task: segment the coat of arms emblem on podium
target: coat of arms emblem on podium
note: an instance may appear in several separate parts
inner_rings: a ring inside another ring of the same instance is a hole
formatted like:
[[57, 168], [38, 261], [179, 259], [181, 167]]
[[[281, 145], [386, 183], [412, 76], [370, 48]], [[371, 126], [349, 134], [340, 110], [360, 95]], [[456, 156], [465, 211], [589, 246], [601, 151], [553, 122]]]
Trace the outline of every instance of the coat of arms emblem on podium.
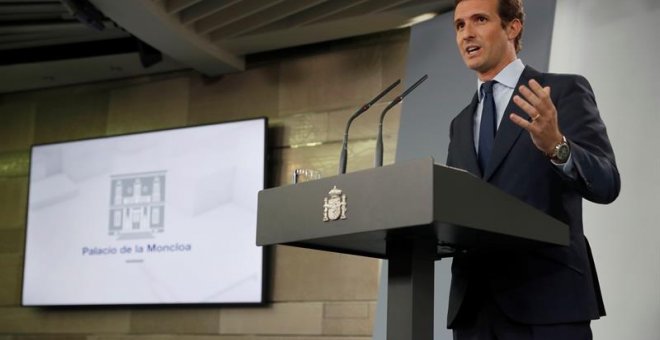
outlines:
[[330, 197], [324, 197], [323, 214], [323, 221], [325, 222], [337, 220], [342, 219], [346, 219], [346, 195], [341, 192], [343, 191], [334, 186], [329, 192]]

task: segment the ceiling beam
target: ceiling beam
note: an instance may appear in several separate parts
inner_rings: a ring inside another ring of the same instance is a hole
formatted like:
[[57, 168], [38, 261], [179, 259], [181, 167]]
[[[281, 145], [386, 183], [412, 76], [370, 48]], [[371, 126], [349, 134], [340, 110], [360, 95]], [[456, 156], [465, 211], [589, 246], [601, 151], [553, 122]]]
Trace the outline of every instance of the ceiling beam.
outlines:
[[195, 23], [195, 31], [200, 34], [204, 34], [242, 19], [260, 11], [261, 11], [280, 3], [284, 0], [273, 0], [269, 1], [259, 0], [245, 0], [228, 7], [210, 16]]
[[[78, 21], [70, 21], [66, 22], [60, 21], [55, 21], [51, 22], [43, 22], [28, 24], [21, 24], [17, 23], [0, 26], [0, 40], [2, 39], [2, 35], [9, 34], [16, 34], [32, 32], [50, 32], [54, 33], [59, 32], [84, 31], [92, 34], [100, 32], [95, 30], [84, 24]], [[113, 30], [122, 30], [119, 28], [115, 27], [113, 22], [107, 20], [102, 22], [106, 26], [104, 31]]]
[[111, 32], [109, 31], [99, 32], [99, 35], [87, 34], [72, 34], [68, 35], [56, 34], [41, 34], [32, 36], [31, 34], [25, 35], [17, 35], [12, 38], [0, 39], [0, 50], [6, 50], [19, 49], [67, 44], [114, 39], [130, 37], [127, 33], [118, 31]]
[[165, 6], [167, 13], [172, 14], [174, 14], [179, 12], [203, 0], [170, 0], [166, 2]]
[[184, 65], [195, 69], [208, 76], [214, 76], [226, 73], [244, 70], [245, 62], [243, 57], [233, 54], [201, 37], [184, 25], [175, 17], [168, 14], [162, 3], [150, 1], [118, 0], [90, 0], [94, 5], [107, 16], [136, 37]]
[[326, 17], [368, 1], [369, 0], [333, 0], [305, 10], [262, 27], [250, 33], [252, 34], [256, 34], [285, 29], [293, 27], [299, 27], [311, 22], [320, 20]]
[[207, 1], [199, 3], [183, 11], [179, 15], [180, 19], [182, 23], [188, 25], [200, 20], [213, 14], [225, 8], [234, 5], [242, 0], [227, 0], [222, 2], [216, 1]]
[[8, 4], [0, 3], [0, 14], [51, 14], [66, 13], [67, 9], [59, 2], [55, 3], [42, 3], [38, 2], [34, 3], [29, 2], [23, 3], [19, 3], [13, 2]]
[[353, 16], [331, 20], [323, 20], [300, 27], [289, 27], [284, 29], [268, 31], [238, 37], [220, 42], [219, 45], [235, 53], [243, 55], [321, 42], [379, 32], [409, 25], [411, 18], [425, 13], [434, 12], [443, 7], [443, 3], [440, 1], [423, 5], [407, 7], [394, 11], [385, 11], [365, 16]]
[[245, 34], [294, 14], [298, 13], [306, 9], [311, 8], [326, 1], [327, 0], [288, 0], [284, 2], [248, 17], [208, 33], [210, 38], [214, 42]]
[[382, 12], [390, 8], [402, 5], [410, 1], [411, 0], [371, 0], [366, 2], [330, 16], [324, 17], [322, 20], [309, 22], [311, 23], [323, 21], [323, 22], [330, 21], [364, 15], [374, 13]]

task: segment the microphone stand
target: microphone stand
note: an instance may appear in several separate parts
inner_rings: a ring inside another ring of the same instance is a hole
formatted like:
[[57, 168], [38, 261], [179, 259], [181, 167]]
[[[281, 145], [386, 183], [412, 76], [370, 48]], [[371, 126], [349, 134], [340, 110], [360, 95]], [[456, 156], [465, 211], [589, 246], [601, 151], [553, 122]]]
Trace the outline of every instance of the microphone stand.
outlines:
[[381, 113], [379, 122], [377, 139], [376, 146], [375, 167], [381, 167], [383, 162], [383, 142], [382, 129], [384, 118], [387, 112], [403, 100], [403, 98], [413, 91], [419, 85], [428, 78], [428, 75], [424, 75], [411, 86], [400, 95], [393, 100]]
[[349, 129], [351, 124], [353, 120], [366, 111], [374, 104], [385, 95], [389, 92], [400, 83], [400, 79], [394, 82], [369, 102], [356, 111], [348, 120], [343, 138], [343, 141], [341, 149], [339, 165], [338, 174], [340, 175], [346, 173], [347, 159], [347, 150]]

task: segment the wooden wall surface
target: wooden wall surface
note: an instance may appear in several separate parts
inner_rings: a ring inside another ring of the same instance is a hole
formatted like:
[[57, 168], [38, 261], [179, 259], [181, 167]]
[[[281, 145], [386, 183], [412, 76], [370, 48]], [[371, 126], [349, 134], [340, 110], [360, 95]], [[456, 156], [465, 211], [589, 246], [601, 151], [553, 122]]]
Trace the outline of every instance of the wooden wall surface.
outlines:
[[[209, 79], [190, 71], [140, 78], [0, 95], [0, 340], [64, 339], [97, 340], [165, 339], [276, 340], [286, 339], [313, 340], [355, 340], [371, 338], [378, 288], [379, 264], [377, 260], [288, 247], [274, 247], [271, 258], [270, 295], [272, 303], [258, 308], [196, 307], [37, 308], [20, 307], [30, 146], [34, 143], [44, 143], [267, 116], [269, 120], [269, 185], [276, 186], [289, 183], [293, 168], [310, 168], [320, 170], [323, 177], [335, 175], [345, 121], [352, 112], [396, 79], [403, 77], [409, 32], [404, 30], [302, 49], [263, 55], [244, 72]], [[348, 172], [372, 167], [378, 114], [392, 98], [392, 93], [355, 122], [351, 130]], [[393, 162], [400, 112], [396, 108], [388, 116], [385, 127], [385, 164]]]

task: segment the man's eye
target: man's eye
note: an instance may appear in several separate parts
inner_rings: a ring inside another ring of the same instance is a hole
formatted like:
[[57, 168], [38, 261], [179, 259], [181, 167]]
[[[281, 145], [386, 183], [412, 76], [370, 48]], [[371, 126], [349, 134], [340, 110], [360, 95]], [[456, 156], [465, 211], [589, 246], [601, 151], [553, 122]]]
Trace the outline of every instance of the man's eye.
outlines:
[[479, 17], [476, 19], [480, 22], [485, 22], [487, 21], [486, 17]]
[[459, 30], [463, 28], [464, 26], [464, 24], [462, 23], [458, 23], [460, 24], [456, 24], [456, 30]]

